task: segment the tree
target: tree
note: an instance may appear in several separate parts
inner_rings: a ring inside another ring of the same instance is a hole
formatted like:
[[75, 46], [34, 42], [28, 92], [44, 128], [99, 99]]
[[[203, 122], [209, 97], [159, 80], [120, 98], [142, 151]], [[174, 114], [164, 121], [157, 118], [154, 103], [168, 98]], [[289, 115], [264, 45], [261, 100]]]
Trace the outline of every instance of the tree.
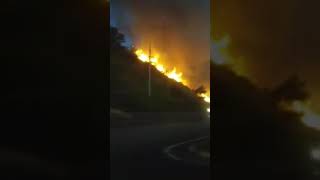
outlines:
[[193, 91], [197, 94], [205, 94], [207, 91], [203, 85], [200, 86]]
[[305, 88], [305, 81], [303, 81], [296, 75], [294, 75], [290, 77], [278, 86], [273, 90], [271, 92], [272, 97], [273, 97], [276, 102], [282, 102], [291, 103], [295, 101], [302, 101], [306, 100], [309, 96], [309, 95]]
[[110, 30], [110, 43], [112, 47], [117, 46], [121, 46], [121, 44], [125, 42], [125, 38], [123, 34], [119, 32], [120, 31], [116, 28], [115, 27], [111, 27]]

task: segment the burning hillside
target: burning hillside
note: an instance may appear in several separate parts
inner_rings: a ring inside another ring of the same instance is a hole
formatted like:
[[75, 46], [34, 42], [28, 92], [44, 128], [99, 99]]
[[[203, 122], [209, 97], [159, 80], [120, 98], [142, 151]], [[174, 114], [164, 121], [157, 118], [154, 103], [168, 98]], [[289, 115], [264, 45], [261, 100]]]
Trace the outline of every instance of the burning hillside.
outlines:
[[[152, 49], [157, 51], [151, 54], [159, 53], [161, 62], [158, 62], [156, 67], [159, 72], [166, 72], [168, 78], [177, 80], [189, 87], [195, 88], [200, 84], [210, 89], [210, 38], [210, 1], [207, 0], [193, 1], [178, 0], [174, 1], [158, 1], [140, 0], [136, 1], [128, 0], [121, 0], [119, 1], [111, 1], [111, 16], [110, 20], [112, 26], [118, 27], [121, 32], [126, 36], [125, 46], [130, 48], [132, 45], [144, 51], [137, 52], [141, 55], [143, 61], [148, 61], [148, 50], [149, 44], [152, 44]], [[173, 66], [176, 67], [175, 72]]]
[[[212, 45], [213, 63], [217, 64], [218, 65], [225, 65], [229, 67], [236, 73], [240, 75], [248, 77], [249, 80], [250, 78], [248, 74], [244, 69], [245, 69], [241, 63], [241, 62], [237, 61], [232, 57], [228, 51], [228, 47], [230, 42], [230, 38], [229, 36], [225, 36], [225, 37], [219, 40], [214, 40]], [[300, 102], [295, 102], [293, 105], [292, 110], [303, 114], [301, 121], [307, 126], [316, 129], [320, 130], [320, 115], [313, 111], [311, 107], [306, 103]]]
[[[184, 80], [183, 73], [176, 70], [178, 69], [175, 67], [171, 70], [168, 69], [165, 65], [160, 62], [160, 54], [150, 55], [146, 53], [141, 49], [139, 49], [135, 51], [135, 53], [139, 60], [145, 63], [149, 63], [153, 66], [161, 73], [163, 74], [170, 79], [175, 80], [175, 81], [184, 85], [190, 88], [188, 85], [188, 82], [185, 78]], [[210, 104], [210, 95], [208, 94], [202, 93], [198, 95], [200, 96], [199, 97], [203, 98], [203, 100], [209, 104]], [[209, 109], [208, 107], [207, 112], [210, 112], [210, 108]]]
[[[161, 57], [157, 54], [149, 57], [149, 55], [145, 53], [144, 52], [142, 49], [140, 49], [135, 52], [139, 60], [143, 62], [149, 63], [149, 62], [160, 72], [169, 78], [174, 80], [177, 82], [181, 83], [185, 85], [187, 85], [186, 80], [181, 76], [184, 75], [180, 72], [178, 73], [175, 66], [172, 70], [168, 70], [164, 65], [159, 62], [159, 57]], [[150, 62], [149, 60], [150, 58]]]

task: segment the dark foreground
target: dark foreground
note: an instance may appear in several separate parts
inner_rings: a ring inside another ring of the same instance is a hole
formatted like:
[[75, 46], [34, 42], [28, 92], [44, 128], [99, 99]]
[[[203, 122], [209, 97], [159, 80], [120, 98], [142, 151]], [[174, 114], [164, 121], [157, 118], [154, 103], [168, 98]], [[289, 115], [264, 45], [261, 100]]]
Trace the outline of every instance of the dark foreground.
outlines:
[[182, 161], [178, 161], [170, 158], [164, 152], [165, 148], [171, 145], [209, 135], [210, 131], [210, 126], [206, 123], [193, 123], [189, 122], [187, 123], [163, 124], [143, 126], [138, 126], [118, 128], [111, 128], [110, 133], [110, 164], [111, 180], [127, 180], [131, 179], [148, 180], [150, 179], [155, 180], [169, 180], [174, 179], [193, 180], [198, 179], [205, 180], [210, 179], [210, 167]]

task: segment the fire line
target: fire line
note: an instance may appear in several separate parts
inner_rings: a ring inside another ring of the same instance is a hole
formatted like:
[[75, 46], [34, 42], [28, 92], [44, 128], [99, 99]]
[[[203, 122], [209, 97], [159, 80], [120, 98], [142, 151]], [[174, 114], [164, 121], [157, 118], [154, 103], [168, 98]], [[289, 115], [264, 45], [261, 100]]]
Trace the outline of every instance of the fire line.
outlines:
[[[187, 81], [183, 78], [183, 74], [182, 72], [178, 72], [176, 67], [175, 66], [172, 70], [168, 70], [164, 65], [159, 62], [160, 57], [159, 54], [155, 54], [155, 55], [149, 57], [149, 55], [145, 53], [142, 49], [139, 49], [135, 51], [136, 56], [137, 54], [138, 60], [139, 60], [145, 63], [148, 63], [155, 67], [159, 72], [163, 74], [167, 77], [173, 80], [186, 86], [188, 86], [188, 85]], [[199, 97], [201, 97], [206, 103], [210, 104], [210, 96], [206, 94], [200, 94]], [[210, 113], [210, 108], [207, 108], [207, 112]]]

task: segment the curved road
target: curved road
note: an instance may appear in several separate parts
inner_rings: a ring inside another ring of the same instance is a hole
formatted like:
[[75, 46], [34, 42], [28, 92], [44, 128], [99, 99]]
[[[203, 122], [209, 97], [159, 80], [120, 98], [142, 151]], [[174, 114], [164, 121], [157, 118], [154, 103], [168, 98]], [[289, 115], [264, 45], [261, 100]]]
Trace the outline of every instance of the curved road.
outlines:
[[190, 140], [209, 135], [210, 133], [210, 126], [206, 123], [180, 123], [178, 124], [171, 124], [134, 127], [116, 128], [110, 128], [110, 166], [111, 180], [133, 180], [137, 179], [142, 180], [206, 180], [210, 178], [210, 168], [207, 166], [202, 166], [171, 159], [163, 152], [168, 146]]

